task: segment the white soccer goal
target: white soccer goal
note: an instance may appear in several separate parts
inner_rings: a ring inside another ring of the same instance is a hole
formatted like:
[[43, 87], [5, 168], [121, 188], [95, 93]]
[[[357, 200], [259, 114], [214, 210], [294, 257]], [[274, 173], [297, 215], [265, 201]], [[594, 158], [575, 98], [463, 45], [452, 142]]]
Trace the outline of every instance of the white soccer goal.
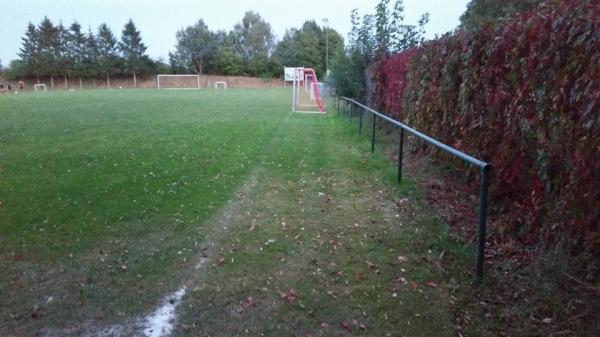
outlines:
[[321, 96], [319, 82], [314, 69], [310, 68], [294, 68], [293, 74], [288, 74], [288, 67], [286, 70], [286, 80], [291, 77], [292, 85], [292, 112], [313, 113], [325, 113], [325, 108], [324, 103]]
[[200, 76], [198, 75], [167, 74], [157, 75], [157, 89], [200, 89], [201, 86], [200, 81]]
[[47, 91], [47, 89], [46, 84], [34, 84], [33, 87], [35, 92], [42, 91]]
[[227, 89], [227, 82], [225, 81], [217, 81], [215, 82], [214, 83], [214, 88], [217, 89], [221, 88], [223, 89]]

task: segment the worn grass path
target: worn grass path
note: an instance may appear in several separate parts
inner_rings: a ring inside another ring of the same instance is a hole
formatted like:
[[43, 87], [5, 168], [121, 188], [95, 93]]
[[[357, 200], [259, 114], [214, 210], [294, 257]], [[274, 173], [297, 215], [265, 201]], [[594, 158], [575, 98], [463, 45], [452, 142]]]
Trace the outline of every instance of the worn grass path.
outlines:
[[[141, 156], [144, 170], [161, 173], [157, 186], [178, 182], [173, 188], [181, 191], [170, 196], [168, 190], [144, 196], [147, 186], [123, 179], [112, 180], [114, 174], [99, 175], [98, 183], [111, 182], [117, 203], [88, 208], [89, 223], [80, 238], [66, 229], [48, 238], [21, 228], [26, 239], [6, 244], [20, 235], [11, 232], [23, 224], [13, 210], [0, 216], [13, 222], [0, 226], [4, 275], [0, 276], [0, 290], [7, 301], [0, 305], [1, 335], [100, 335], [107, 329], [125, 335], [143, 335], [138, 320], [153, 311], [165, 296], [184, 286], [187, 290], [176, 310], [173, 336], [441, 336], [453, 335], [453, 292], [467, 277], [453, 274], [469, 261], [469, 249], [454, 241], [447, 227], [435, 220], [421, 200], [419, 189], [409, 181], [398, 187], [394, 182], [394, 168], [381, 154], [370, 154], [368, 143], [349, 130], [347, 124], [332, 113], [325, 115], [288, 114], [288, 92], [275, 90], [265, 93], [228, 91], [200, 95], [201, 100], [186, 93], [160, 93], [162, 100], [189, 101], [165, 116], [160, 110], [147, 116], [132, 103], [133, 119], [120, 114], [115, 133], [128, 139], [116, 143], [124, 148], [122, 160], [94, 161], [92, 150], [89, 161], [101, 166], [99, 171], [125, 163], [138, 168], [132, 161]], [[78, 125], [89, 123], [89, 128], [74, 133], [83, 140], [106, 137], [107, 129], [94, 133], [93, 122], [81, 117]], [[67, 191], [54, 187], [69, 197], [68, 202], [79, 202], [77, 183], [65, 178], [64, 183], [73, 185]], [[4, 139], [2, 155], [20, 157], [10, 151], [18, 135]], [[66, 223], [81, 221], [82, 214], [53, 215]], [[132, 152], [126, 142], [135, 142], [148, 151]], [[1, 191], [15, 191], [5, 181]], [[128, 169], [113, 169], [127, 178]], [[91, 220], [100, 218], [103, 226], [94, 226]], [[40, 240], [59, 250], [46, 250]], [[33, 229], [45, 228], [43, 218]], [[73, 242], [56, 241], [73, 235]], [[97, 203], [111, 203], [99, 195]], [[108, 214], [115, 207], [123, 215]], [[144, 127], [135, 132], [134, 121]], [[96, 122], [110, 123], [95, 115]], [[137, 203], [147, 206], [149, 215]], [[61, 160], [47, 163], [56, 166]]]
[[453, 242], [446, 228], [433, 219], [418, 201], [419, 193], [410, 182], [399, 188], [393, 184], [394, 174], [389, 162], [380, 155], [371, 155], [366, 144], [352, 135], [342, 121], [331, 115], [326, 116], [292, 115], [285, 120], [256, 169], [229, 204], [212, 223], [218, 227], [205, 248], [210, 251], [210, 263], [200, 271], [191, 273], [187, 285], [190, 290], [180, 307], [175, 336], [443, 336], [452, 335], [453, 308], [445, 265], [450, 260], [459, 264], [467, 260], [465, 248]]

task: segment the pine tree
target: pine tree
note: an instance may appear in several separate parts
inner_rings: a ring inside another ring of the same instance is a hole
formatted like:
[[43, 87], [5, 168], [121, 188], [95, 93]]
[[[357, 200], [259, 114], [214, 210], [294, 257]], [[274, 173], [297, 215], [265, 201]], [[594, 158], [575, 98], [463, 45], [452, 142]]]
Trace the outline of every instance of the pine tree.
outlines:
[[139, 73], [144, 61], [145, 56], [145, 52], [147, 48], [142, 41], [141, 35], [131, 18], [130, 20], [126, 23], [122, 32], [121, 42], [119, 44], [119, 49], [121, 52], [125, 62], [125, 68], [132, 73], [133, 77], [134, 87], [137, 86], [136, 74]]
[[110, 75], [114, 73], [118, 62], [117, 45], [117, 41], [109, 27], [104, 23], [98, 27], [97, 43], [99, 71], [106, 76], [106, 83], [107, 87], [110, 87]]
[[84, 62], [87, 56], [87, 38], [81, 30], [81, 25], [76, 21], [69, 26], [69, 31], [67, 47], [72, 76], [77, 76], [79, 79], [79, 87], [82, 88], [82, 76], [84, 76], [86, 72], [85, 67], [88, 65]]
[[82, 68], [83, 72], [82, 75], [88, 77], [92, 77], [95, 87], [96, 83], [96, 78], [101, 72], [99, 64], [99, 50], [97, 42], [97, 38], [89, 27], [87, 36], [85, 36], [85, 47], [84, 58], [82, 62]]
[[65, 89], [68, 89], [68, 77], [72, 75], [74, 71], [73, 66], [73, 60], [72, 56], [68, 47], [70, 39], [70, 34], [69, 30], [65, 28], [62, 22], [56, 27], [57, 30], [58, 38], [55, 42], [54, 46], [54, 50], [56, 61], [56, 67], [57, 73], [63, 75]]
[[39, 76], [50, 76], [51, 88], [54, 88], [54, 77], [58, 72], [57, 44], [58, 46], [60, 43], [59, 32], [48, 17], [44, 17], [38, 28], [39, 58], [38, 66]]
[[36, 26], [30, 22], [27, 27], [25, 34], [21, 39], [22, 41], [22, 46], [18, 54], [24, 65], [26, 70], [25, 76], [35, 76], [39, 84], [40, 71], [39, 66], [40, 60], [39, 39], [39, 35]]

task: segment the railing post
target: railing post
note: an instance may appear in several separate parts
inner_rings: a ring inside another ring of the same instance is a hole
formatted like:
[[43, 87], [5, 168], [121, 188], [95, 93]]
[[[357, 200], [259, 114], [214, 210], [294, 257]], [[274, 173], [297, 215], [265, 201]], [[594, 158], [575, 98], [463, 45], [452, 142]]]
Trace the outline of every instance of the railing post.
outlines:
[[403, 155], [404, 135], [404, 129], [400, 127], [400, 135], [398, 153], [398, 183], [401, 183], [402, 179], [403, 159]]
[[363, 118], [364, 110], [363, 108], [360, 108], [359, 123], [359, 135], [363, 135], [362, 134]]
[[479, 220], [477, 238], [477, 248], [476, 271], [476, 283], [480, 284], [482, 281], [484, 273], [485, 251], [487, 218], [488, 208], [489, 178], [491, 166], [490, 165], [486, 165], [481, 168], [480, 195]]
[[352, 121], [353, 113], [354, 109], [354, 105], [351, 103], [350, 102], [349, 117], [349, 123], [353, 122]]
[[373, 118], [372, 124], [372, 128], [371, 145], [371, 152], [374, 153], [375, 145], [376, 120], [377, 116], [374, 114], [372, 114]]

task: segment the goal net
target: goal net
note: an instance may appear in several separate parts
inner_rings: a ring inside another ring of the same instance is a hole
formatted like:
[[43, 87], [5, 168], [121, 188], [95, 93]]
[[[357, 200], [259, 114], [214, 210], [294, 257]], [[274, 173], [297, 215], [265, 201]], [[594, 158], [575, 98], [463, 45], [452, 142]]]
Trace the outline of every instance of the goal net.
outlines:
[[47, 88], [45, 84], [34, 84], [33, 87], [35, 92], [42, 91], [47, 91]]
[[227, 82], [225, 81], [217, 81], [215, 82], [214, 83], [214, 88], [217, 89], [221, 88], [223, 89], [227, 89]]
[[[292, 98], [292, 106], [293, 112], [316, 113], [321, 113], [325, 112], [325, 107], [321, 95], [318, 79], [313, 68], [293, 68], [294, 70], [291, 77], [293, 93]], [[290, 70], [286, 70], [286, 78], [288, 75]]]
[[171, 75], [163, 74], [161, 75], [157, 75], [157, 89], [200, 89], [200, 75]]

